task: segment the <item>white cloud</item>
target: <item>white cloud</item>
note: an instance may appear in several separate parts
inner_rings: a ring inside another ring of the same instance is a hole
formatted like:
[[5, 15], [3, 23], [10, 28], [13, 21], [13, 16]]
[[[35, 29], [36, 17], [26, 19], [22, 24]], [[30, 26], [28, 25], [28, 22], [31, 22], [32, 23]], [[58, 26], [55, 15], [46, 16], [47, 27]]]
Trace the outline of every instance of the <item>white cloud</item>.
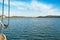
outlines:
[[[60, 15], [59, 13], [60, 13], [60, 11], [57, 9], [53, 7], [53, 5], [51, 5], [50, 4], [48, 5], [48, 4], [40, 3], [35, 0], [32, 0], [32, 2], [31, 3], [26, 3], [26, 2], [20, 2], [21, 1], [17, 2], [17, 1], [12, 1], [10, 2], [12, 8], [12, 6], [15, 6], [17, 10], [21, 10], [24, 11], [24, 12], [22, 12], [24, 14], [25, 11], [27, 12], [30, 11], [32, 13], [33, 16], [36, 16], [36, 15]], [[5, 0], [5, 4], [7, 4], [8, 3], [7, 0]], [[0, 1], [2, 3], [2, 1]], [[35, 14], [37, 14], [35, 15]], [[21, 12], [21, 11], [20, 12]], [[31, 11], [32, 11], [32, 12]], [[19, 14], [18, 15], [19, 15]], [[26, 15], [27, 15], [27, 14]]]
[[52, 10], [48, 11], [48, 15], [60, 15], [60, 10], [56, 9], [50, 9]]

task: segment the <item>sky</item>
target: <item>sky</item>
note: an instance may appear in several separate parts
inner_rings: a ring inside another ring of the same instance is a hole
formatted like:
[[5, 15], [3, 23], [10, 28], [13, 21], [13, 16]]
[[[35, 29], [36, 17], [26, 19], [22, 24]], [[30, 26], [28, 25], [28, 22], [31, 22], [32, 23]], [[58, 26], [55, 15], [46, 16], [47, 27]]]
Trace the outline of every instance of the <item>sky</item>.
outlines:
[[[60, 16], [60, 0], [10, 0], [10, 16], [43, 16], [52, 15], [56, 15]], [[8, 0], [4, 0], [4, 13], [5, 11], [4, 15], [7, 15], [8, 14], [7, 10], [8, 12]], [[2, 0], [0, 0], [0, 14], [1, 16], [2, 8]]]

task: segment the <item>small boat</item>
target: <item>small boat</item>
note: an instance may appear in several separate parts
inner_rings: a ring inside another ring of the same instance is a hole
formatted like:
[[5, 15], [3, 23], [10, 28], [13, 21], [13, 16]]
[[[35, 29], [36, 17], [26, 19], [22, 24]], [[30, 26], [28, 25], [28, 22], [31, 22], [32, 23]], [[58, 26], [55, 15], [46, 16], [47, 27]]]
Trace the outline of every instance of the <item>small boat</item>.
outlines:
[[1, 33], [0, 36], [0, 40], [7, 40], [7, 39], [5, 35]]

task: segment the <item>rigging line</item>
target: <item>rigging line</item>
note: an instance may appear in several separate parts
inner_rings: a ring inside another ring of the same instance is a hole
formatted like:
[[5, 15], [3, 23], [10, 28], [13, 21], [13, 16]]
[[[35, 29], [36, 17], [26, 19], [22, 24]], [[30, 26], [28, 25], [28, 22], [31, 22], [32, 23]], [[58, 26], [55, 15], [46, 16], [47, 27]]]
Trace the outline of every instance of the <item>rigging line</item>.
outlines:
[[1, 19], [2, 17], [1, 21], [3, 22], [4, 10], [4, 0], [3, 0], [2, 9], [2, 14]]
[[10, 0], [8, 0], [8, 24], [9, 26], [10, 14]]
[[[1, 22], [3, 22], [3, 18], [4, 12], [4, 0], [2, 0], [2, 11], [1, 18]], [[2, 23], [1, 26], [0, 33], [2, 33]]]

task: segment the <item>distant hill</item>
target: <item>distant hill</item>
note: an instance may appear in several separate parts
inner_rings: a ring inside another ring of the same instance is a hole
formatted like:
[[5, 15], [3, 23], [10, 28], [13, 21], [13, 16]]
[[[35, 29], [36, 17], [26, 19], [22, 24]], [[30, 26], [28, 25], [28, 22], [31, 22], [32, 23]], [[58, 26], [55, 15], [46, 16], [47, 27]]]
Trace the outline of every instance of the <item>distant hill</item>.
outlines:
[[47, 16], [39, 16], [36, 18], [60, 18], [60, 16], [49, 15]]
[[9, 18], [24, 18], [24, 16], [12, 16]]
[[[25, 18], [25, 16], [10, 16], [9, 18]], [[3, 18], [7, 18], [9, 17], [4, 15], [3, 14]], [[2, 17], [1, 14], [0, 17]]]
[[[7, 16], [3, 15], [3, 18], [7, 18]], [[1, 19], [2, 15], [0, 15], [0, 17]]]
[[[32, 18], [34, 17], [22, 16], [10, 16], [9, 18]], [[4, 15], [3, 14], [3, 18], [7, 18], [9, 17]], [[1, 17], [1, 16], [0, 15], [0, 17]]]
[[[10, 16], [9, 18], [60, 18], [60, 16], [48, 15], [49, 16], [44, 16], [32, 17], [20, 16]], [[8, 18], [7, 16], [3, 15], [3, 18]], [[1, 19], [1, 15], [0, 17]]]
[[9, 18], [60, 18], [60, 16], [48, 15], [49, 16], [44, 16], [32, 17], [20, 16], [12, 16]]

